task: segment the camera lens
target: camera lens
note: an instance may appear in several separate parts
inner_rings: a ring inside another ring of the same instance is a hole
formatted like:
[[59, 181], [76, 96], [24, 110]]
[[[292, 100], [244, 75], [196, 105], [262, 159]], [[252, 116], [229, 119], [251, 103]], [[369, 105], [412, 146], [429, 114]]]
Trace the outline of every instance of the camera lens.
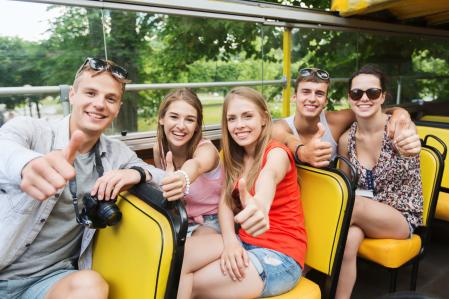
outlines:
[[116, 224], [121, 220], [122, 214], [118, 208], [116, 204], [108, 202], [101, 202], [99, 208], [97, 212], [98, 216], [102, 218], [107, 224], [107, 225], [111, 226]]

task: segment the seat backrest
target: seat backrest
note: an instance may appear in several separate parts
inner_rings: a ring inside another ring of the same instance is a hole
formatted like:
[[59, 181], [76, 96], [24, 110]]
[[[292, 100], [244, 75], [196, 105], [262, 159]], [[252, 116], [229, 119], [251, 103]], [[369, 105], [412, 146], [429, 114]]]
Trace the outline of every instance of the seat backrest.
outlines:
[[298, 180], [301, 190], [301, 198], [304, 211], [305, 223], [308, 241], [308, 247], [305, 261], [307, 265], [318, 271], [327, 275], [330, 280], [322, 292], [326, 298], [332, 298], [335, 292], [346, 240], [354, 199], [354, 192], [347, 177], [340, 170], [334, 169], [319, 169], [302, 165], [298, 167]]
[[439, 187], [441, 183], [442, 175], [444, 166], [443, 159], [441, 155], [436, 149], [432, 147], [427, 145], [423, 145], [420, 155], [420, 166], [422, 182], [423, 200], [423, 226], [429, 226], [434, 216], [439, 191]]
[[422, 116], [419, 120], [424, 121], [436, 122], [447, 123], [449, 124], [449, 116], [437, 115], [424, 115], [426, 116]]
[[103, 276], [110, 286], [110, 298], [118, 298], [122, 299], [131, 298], [175, 298], [179, 279], [180, 269], [182, 264], [183, 250], [187, 220], [184, 208], [178, 200], [175, 208], [167, 207], [160, 192], [146, 184], [142, 184], [132, 190], [134, 194], [126, 191], [120, 194], [117, 204], [123, 215], [121, 222], [113, 227], [98, 230], [93, 250], [93, 269], [99, 272]]
[[[428, 135], [432, 135], [436, 136], [442, 140], [446, 145], [446, 147], [449, 147], [449, 124], [439, 124], [434, 122], [430, 122], [416, 121], [417, 128], [417, 132], [421, 139], [423, 139]], [[444, 159], [444, 168], [443, 177], [441, 183], [441, 187], [442, 185], [444, 191], [449, 193], [449, 159]], [[429, 139], [427, 144], [437, 149], [441, 153], [445, 152], [440, 143], [433, 139]]]

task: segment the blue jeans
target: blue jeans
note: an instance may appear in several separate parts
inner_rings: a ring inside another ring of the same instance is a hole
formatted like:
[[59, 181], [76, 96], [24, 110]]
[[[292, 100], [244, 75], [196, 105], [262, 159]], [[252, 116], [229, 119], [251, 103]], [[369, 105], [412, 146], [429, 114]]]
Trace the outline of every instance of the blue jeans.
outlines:
[[55, 271], [44, 276], [32, 277], [20, 279], [8, 280], [0, 280], [0, 298], [5, 299], [43, 299], [53, 285], [66, 276], [72, 273], [78, 271], [73, 269], [64, 269]]
[[217, 214], [214, 214], [210, 215], [203, 215], [204, 222], [203, 224], [199, 224], [194, 222], [189, 223], [188, 226], [187, 236], [190, 237], [195, 230], [201, 226], [205, 226], [214, 229], [217, 233], [221, 233], [221, 231]]
[[287, 292], [293, 288], [297, 284], [302, 273], [302, 269], [298, 263], [292, 258], [284, 254], [277, 251], [252, 245], [242, 242], [243, 246], [248, 253], [248, 256], [258, 272], [264, 284], [264, 288], [260, 297], [267, 297], [279, 295]]

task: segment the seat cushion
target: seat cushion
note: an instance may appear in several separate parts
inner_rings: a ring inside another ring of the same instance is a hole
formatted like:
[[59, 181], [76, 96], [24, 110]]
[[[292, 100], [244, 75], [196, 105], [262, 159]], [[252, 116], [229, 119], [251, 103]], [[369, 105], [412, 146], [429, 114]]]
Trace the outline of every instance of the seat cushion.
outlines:
[[278, 296], [271, 297], [267, 297], [267, 298], [276, 299], [299, 299], [297, 298], [306, 299], [321, 299], [321, 293], [320, 289], [318, 285], [312, 281], [304, 277], [301, 277], [299, 282], [293, 289], [288, 292]]
[[398, 268], [419, 254], [421, 247], [421, 238], [414, 233], [411, 238], [406, 240], [384, 239], [370, 239], [368, 238], [363, 240], [358, 252], [359, 256], [368, 260], [375, 262], [388, 268]]
[[440, 191], [436, 209], [435, 218], [442, 220], [449, 221], [449, 193], [441, 192]]

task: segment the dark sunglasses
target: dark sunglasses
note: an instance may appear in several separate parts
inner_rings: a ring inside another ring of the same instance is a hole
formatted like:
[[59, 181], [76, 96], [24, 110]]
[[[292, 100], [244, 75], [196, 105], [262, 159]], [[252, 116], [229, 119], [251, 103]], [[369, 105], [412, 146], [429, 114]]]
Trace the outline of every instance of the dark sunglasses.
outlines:
[[328, 72], [327, 71], [315, 68], [304, 68], [299, 70], [299, 75], [302, 77], [306, 77], [314, 75], [318, 78], [322, 80], [329, 80], [330, 78], [330, 76]]
[[78, 74], [83, 70], [86, 65], [87, 65], [92, 69], [96, 71], [110, 71], [113, 76], [120, 80], [127, 80], [128, 74], [127, 70], [122, 67], [104, 60], [96, 58], [86, 58], [86, 59], [79, 69], [77, 73]]
[[382, 93], [382, 89], [376, 88], [370, 88], [366, 90], [357, 89], [353, 89], [349, 91], [349, 96], [353, 101], [357, 101], [361, 99], [363, 96], [365, 92], [369, 100], [375, 100], [379, 98]]

